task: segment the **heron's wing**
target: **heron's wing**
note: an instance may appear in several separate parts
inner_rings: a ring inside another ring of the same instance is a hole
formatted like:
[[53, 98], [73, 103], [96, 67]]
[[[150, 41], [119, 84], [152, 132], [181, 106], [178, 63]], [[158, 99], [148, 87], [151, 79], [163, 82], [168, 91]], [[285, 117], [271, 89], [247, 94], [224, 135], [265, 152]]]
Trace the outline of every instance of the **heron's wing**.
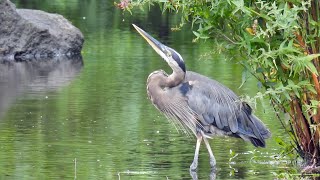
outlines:
[[187, 72], [186, 77], [186, 82], [187, 84], [185, 88], [181, 88], [181, 91], [184, 92], [188, 100], [188, 104], [193, 111], [199, 116], [199, 119], [203, 125], [212, 125], [223, 131], [241, 136], [252, 137], [264, 140], [263, 134], [267, 137], [269, 132], [260, 120], [251, 114], [251, 110], [250, 106], [240, 100], [236, 94], [228, 88], [216, 81], [208, 78], [199, 74], [192, 72]]
[[[171, 120], [172, 124], [174, 124], [177, 130], [181, 130], [187, 134], [189, 134], [189, 129], [195, 136], [196, 134], [196, 127], [197, 121], [195, 118], [194, 112], [192, 110], [187, 104], [185, 98], [184, 98], [180, 96], [171, 96], [171, 98], [165, 101], [167, 103], [163, 104], [163, 105], [161, 110], [169, 120]], [[166, 96], [164, 99], [167, 98]]]
[[188, 99], [188, 103], [191, 109], [194, 111], [206, 121], [201, 123], [205, 124], [203, 125], [211, 124], [215, 125], [219, 129], [227, 131], [237, 132], [238, 126], [236, 115], [238, 108], [240, 102], [238, 97], [229, 89], [224, 86], [218, 82], [196, 73], [188, 72], [186, 76], [186, 82], [188, 82], [190, 89], [185, 95]]

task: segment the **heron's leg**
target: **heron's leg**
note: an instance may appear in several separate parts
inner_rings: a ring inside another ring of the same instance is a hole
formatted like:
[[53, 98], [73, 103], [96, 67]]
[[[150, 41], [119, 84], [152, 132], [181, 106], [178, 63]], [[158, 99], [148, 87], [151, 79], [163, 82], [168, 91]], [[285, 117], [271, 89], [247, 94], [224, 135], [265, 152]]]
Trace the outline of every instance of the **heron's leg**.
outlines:
[[197, 137], [196, 149], [195, 150], [194, 159], [190, 167], [190, 171], [196, 171], [198, 165], [198, 161], [199, 151], [202, 139], [202, 135], [198, 134]]
[[210, 161], [211, 168], [214, 169], [216, 166], [216, 161], [212, 151], [209, 143], [207, 139], [205, 138], [203, 138], [204, 142], [209, 153]]

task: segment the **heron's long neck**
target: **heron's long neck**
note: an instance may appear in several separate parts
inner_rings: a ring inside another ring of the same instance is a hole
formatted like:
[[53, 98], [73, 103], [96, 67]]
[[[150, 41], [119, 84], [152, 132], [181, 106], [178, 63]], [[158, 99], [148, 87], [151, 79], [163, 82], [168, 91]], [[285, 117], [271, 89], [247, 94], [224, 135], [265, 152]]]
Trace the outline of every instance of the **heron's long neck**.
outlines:
[[174, 72], [168, 76], [164, 71], [160, 70], [161, 71], [156, 71], [150, 74], [147, 81], [147, 90], [148, 96], [150, 99], [158, 109], [162, 111], [164, 106], [163, 102], [164, 103], [170, 101], [171, 98], [173, 98], [174, 94], [168, 94], [167, 88], [171, 88], [176, 86], [183, 82], [185, 77], [185, 72], [181, 71], [182, 72]]
[[174, 87], [178, 85], [184, 81], [185, 76], [185, 72], [179, 69], [180, 70], [173, 70], [173, 73], [168, 76], [168, 79], [167, 77], [165, 84], [166, 82], [165, 86], [170, 87]]

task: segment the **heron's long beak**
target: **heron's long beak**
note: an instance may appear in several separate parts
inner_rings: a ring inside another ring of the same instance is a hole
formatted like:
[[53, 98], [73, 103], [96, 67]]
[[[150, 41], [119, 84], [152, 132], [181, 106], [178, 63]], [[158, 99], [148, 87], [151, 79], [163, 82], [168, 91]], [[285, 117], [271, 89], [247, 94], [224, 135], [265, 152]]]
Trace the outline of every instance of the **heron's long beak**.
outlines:
[[164, 52], [166, 46], [161, 43], [155, 39], [150, 35], [140, 28], [134, 24], [132, 24], [134, 27], [139, 33], [151, 46], [157, 53], [165, 59], [167, 59], [167, 58]]

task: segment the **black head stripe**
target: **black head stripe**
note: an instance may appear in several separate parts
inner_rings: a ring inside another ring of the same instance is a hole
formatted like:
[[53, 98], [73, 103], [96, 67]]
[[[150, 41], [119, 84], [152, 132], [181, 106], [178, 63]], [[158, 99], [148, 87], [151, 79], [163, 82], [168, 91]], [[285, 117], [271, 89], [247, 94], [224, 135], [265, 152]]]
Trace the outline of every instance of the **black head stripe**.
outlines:
[[182, 58], [181, 60], [181, 56], [180, 56], [173, 50], [171, 50], [172, 56], [172, 57], [177, 63], [180, 68], [185, 72], [186, 72], [185, 64], [183, 60]]

